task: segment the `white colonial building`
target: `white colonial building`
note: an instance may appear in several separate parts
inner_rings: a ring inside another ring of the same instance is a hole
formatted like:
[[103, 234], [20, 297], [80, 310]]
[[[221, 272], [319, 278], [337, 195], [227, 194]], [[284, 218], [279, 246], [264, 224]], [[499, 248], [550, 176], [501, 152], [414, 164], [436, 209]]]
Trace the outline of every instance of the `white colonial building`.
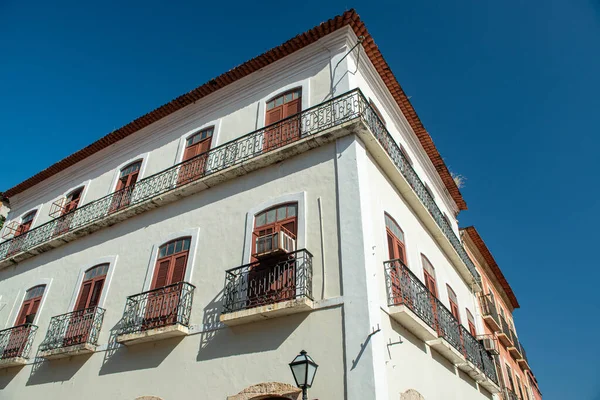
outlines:
[[287, 364], [303, 349], [320, 365], [308, 397], [315, 399], [490, 399], [499, 391], [494, 361], [476, 336], [484, 332], [476, 295], [482, 290], [478, 272], [462, 246], [456, 216], [466, 205], [438, 152], [358, 15], [351, 10], [314, 28], [220, 76], [123, 127], [5, 192], [12, 206], [0, 245], [0, 338], [0, 398], [5, 399], [134, 399], [148, 395], [163, 399], [298, 399], [300, 395]]

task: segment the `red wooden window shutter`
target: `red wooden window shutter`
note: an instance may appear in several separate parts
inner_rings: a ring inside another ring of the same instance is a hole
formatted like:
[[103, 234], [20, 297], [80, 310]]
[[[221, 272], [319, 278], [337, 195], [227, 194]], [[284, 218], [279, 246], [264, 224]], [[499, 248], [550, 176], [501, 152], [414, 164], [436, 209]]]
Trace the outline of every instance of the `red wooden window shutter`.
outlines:
[[199, 146], [200, 145], [196, 144], [185, 148], [185, 150], [183, 160], [184, 161], [188, 160], [192, 158], [197, 155], [197, 150]]
[[25, 302], [22, 306], [17, 319], [15, 325], [21, 325], [25, 323], [27, 314], [28, 314], [31, 304], [31, 302]]
[[283, 109], [278, 107], [278, 108], [273, 109], [268, 111], [266, 115], [266, 120], [265, 125], [269, 125], [277, 122], [283, 119]]
[[187, 237], [174, 240], [163, 245], [159, 248], [158, 257], [155, 269], [153, 281], [151, 289], [156, 289], [176, 283], [184, 281], [186, 270], [191, 238]]
[[152, 289], [157, 288], [163, 287], [167, 285], [169, 270], [171, 258], [164, 260], [159, 263], [155, 281]]
[[460, 322], [460, 316], [457, 297], [455, 293], [452, 288], [448, 285], [447, 286], [447, 290], [449, 299], [450, 307], [451, 312], [456, 319], [456, 320]]
[[184, 281], [187, 262], [187, 253], [174, 257], [174, 265], [173, 272], [171, 280], [171, 283], [175, 283], [179, 282]]
[[401, 260], [403, 264], [406, 264], [406, 257], [404, 245], [404, 235], [402, 231], [394, 219], [386, 213], [384, 215], [385, 219], [386, 229], [388, 241], [388, 249], [390, 260], [399, 259]]
[[98, 305], [103, 287], [105, 279], [100, 279], [95, 282], [92, 291], [89, 302], [88, 307], [94, 307]]
[[88, 299], [92, 286], [92, 282], [86, 282], [88, 283], [84, 283], [81, 289], [79, 298], [76, 306], [76, 310], [82, 310], [86, 308], [87, 303]]
[[45, 289], [45, 285], [40, 285], [32, 288], [27, 291], [20, 311], [17, 319], [14, 326], [21, 325], [27, 323], [33, 323], [33, 321], [41, 303], [41, 300]]

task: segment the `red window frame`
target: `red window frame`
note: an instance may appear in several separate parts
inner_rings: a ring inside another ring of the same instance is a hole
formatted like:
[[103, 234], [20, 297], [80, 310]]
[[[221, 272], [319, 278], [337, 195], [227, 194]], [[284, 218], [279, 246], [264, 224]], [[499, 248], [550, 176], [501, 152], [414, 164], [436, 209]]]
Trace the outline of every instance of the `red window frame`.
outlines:
[[37, 213], [37, 209], [29, 212], [22, 217], [19, 226], [16, 231], [14, 235], [14, 237], [20, 236], [21, 235], [29, 231], [30, 230], [34, 220]]
[[477, 335], [474, 317], [468, 308], [466, 308], [466, 312], [468, 321], [469, 329], [470, 332], [473, 337], [476, 337]]
[[388, 213], [384, 213], [384, 217], [386, 226], [386, 234], [388, 246], [388, 254], [390, 260], [400, 259], [404, 265], [407, 265], [406, 252], [404, 241], [404, 234], [402, 230], [396, 221]]
[[438, 299], [437, 285], [435, 277], [435, 273], [431, 274], [431, 273], [427, 271], [426, 265], [430, 267], [434, 273], [435, 269], [427, 257], [422, 254], [421, 256], [422, 258], [424, 277], [424, 281], [425, 285], [434, 296]]
[[459, 310], [458, 301], [456, 294], [449, 284], [446, 284], [447, 288], [448, 298], [450, 306], [450, 310], [452, 314], [460, 324], [461, 321]]
[[69, 231], [73, 216], [71, 212], [77, 208], [80, 202], [84, 187], [82, 186], [72, 191], [66, 196], [64, 205], [60, 211], [60, 215], [53, 233], [53, 236], [58, 236]]
[[127, 165], [120, 170], [118, 180], [109, 211], [110, 212], [115, 212], [126, 207], [130, 204], [132, 192], [139, 177], [143, 161], [141, 158]]
[[195, 133], [186, 138], [186, 146], [184, 151], [183, 158], [178, 175], [178, 184], [184, 184], [203, 176], [206, 171], [208, 156], [208, 152], [211, 147], [214, 130], [214, 126], [210, 126]]

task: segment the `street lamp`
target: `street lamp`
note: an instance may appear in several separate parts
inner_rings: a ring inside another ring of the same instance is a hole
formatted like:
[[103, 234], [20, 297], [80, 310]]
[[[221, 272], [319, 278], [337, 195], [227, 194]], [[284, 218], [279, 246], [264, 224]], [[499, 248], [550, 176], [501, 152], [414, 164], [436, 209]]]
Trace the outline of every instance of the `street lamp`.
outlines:
[[298, 356], [289, 364], [297, 386], [302, 389], [303, 396], [303, 400], [308, 400], [307, 393], [307, 388], [311, 388], [318, 366], [312, 358], [308, 356], [306, 351], [302, 350]]

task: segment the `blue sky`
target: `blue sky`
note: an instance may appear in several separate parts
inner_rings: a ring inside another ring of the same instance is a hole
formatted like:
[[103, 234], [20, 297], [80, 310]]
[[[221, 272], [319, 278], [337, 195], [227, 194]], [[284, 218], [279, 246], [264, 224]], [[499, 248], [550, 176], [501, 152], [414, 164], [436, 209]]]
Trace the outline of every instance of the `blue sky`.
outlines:
[[599, 219], [598, 157], [600, 116], [598, 97], [600, 90], [600, 0], [490, 1], [396, 1], [392, 2], [322, 1], [256, 3], [159, 1], [48, 2], [0, 0], [0, 141], [4, 160], [0, 178], [0, 190], [6, 189], [122, 125], [240, 63], [351, 7], [356, 8], [400, 81], [451, 170], [466, 177], [465, 197], [470, 209], [460, 214], [461, 225], [475, 225], [492, 251], [516, 293], [522, 307], [515, 315], [518, 333], [525, 347], [546, 399], [600, 399], [599, 348], [592, 343], [600, 327], [597, 287], [600, 271], [591, 250], [597, 246]]

